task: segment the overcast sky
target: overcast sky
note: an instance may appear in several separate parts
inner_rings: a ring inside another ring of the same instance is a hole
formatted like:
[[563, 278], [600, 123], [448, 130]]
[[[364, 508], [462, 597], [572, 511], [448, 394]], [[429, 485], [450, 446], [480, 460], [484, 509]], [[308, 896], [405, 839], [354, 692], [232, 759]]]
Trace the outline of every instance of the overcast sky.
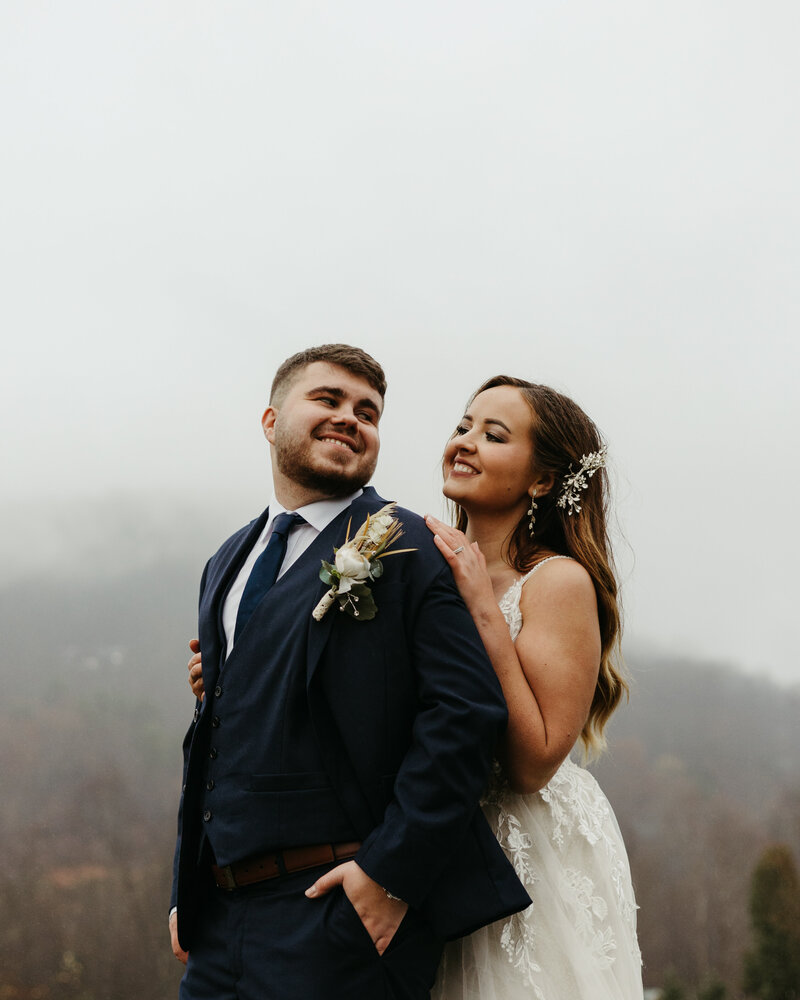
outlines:
[[5, 507], [2, 575], [11, 578], [64, 511], [96, 511], [108, 499], [132, 498], [217, 512], [220, 539], [263, 507], [269, 486], [260, 418], [274, 369], [284, 357], [309, 344], [343, 340], [362, 346], [382, 361], [389, 379], [378, 490], [416, 509], [441, 513], [437, 468], [440, 452], [472, 388], [498, 371], [549, 383], [575, 397], [608, 437], [625, 545], [620, 548], [629, 634], [662, 650], [724, 660], [783, 681], [800, 682], [797, 648], [798, 348], [800, 233], [798, 101], [800, 28], [797, 2], [589, 0], [422, 3], [141, 0], [116, 3], [5, 0], [0, 11], [2, 332], [0, 403]]

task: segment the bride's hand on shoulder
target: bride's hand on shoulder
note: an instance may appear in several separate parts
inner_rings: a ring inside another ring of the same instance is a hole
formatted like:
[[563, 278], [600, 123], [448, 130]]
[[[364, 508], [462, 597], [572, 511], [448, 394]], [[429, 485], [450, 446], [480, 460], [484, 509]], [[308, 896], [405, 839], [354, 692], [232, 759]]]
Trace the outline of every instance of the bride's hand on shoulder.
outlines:
[[193, 639], [189, 641], [189, 646], [193, 653], [193, 655], [188, 663], [189, 677], [189, 683], [193, 693], [198, 700], [203, 700], [204, 696], [204, 686], [202, 674], [202, 661], [199, 640]]
[[462, 532], [448, 525], [431, 515], [425, 515], [425, 523], [434, 536], [434, 542], [449, 565], [459, 591], [473, 618], [480, 612], [487, 609], [495, 610], [496, 606], [491, 579], [487, 570], [485, 559], [476, 542], [470, 543]]

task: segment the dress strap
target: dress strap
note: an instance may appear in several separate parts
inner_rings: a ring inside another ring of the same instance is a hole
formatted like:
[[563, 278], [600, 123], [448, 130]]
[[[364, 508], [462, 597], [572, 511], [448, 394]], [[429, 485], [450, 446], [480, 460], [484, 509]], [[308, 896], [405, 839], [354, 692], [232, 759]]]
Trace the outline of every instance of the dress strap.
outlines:
[[551, 561], [559, 559], [571, 559], [573, 558], [565, 555], [557, 554], [552, 556], [551, 556], [544, 559], [533, 567], [530, 571], [520, 578], [520, 587], [543, 565]]

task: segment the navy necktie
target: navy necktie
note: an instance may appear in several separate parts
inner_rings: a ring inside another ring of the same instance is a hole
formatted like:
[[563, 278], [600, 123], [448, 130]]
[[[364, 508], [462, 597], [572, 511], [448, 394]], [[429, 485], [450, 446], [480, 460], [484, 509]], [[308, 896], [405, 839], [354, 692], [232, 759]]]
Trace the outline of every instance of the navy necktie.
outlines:
[[278, 515], [274, 521], [272, 531], [267, 546], [255, 562], [243, 592], [237, 615], [234, 638], [235, 643], [240, 635], [259, 603], [276, 581], [281, 566], [286, 552], [288, 536], [293, 528], [306, 521], [300, 514], [284, 512]]

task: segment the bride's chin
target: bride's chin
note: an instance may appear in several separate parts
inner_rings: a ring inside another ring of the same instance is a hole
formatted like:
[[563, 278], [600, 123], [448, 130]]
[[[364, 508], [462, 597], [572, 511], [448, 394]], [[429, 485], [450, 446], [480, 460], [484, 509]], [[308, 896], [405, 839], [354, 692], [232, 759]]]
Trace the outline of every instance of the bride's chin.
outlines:
[[468, 515], [469, 499], [464, 497], [463, 493], [458, 490], [447, 490], [445, 487], [442, 492], [444, 497], [451, 502], [456, 505]]
[[461, 492], [457, 487], [453, 488], [446, 480], [442, 488], [442, 493], [444, 497], [455, 502], [459, 502], [459, 496]]

